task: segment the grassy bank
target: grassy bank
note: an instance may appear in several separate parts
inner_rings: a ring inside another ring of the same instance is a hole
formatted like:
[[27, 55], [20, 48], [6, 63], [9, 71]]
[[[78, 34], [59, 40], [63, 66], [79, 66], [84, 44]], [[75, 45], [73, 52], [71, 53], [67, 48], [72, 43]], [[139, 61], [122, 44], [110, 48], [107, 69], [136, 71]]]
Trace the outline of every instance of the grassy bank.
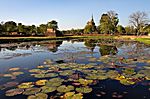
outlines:
[[145, 43], [146, 44], [150, 44], [150, 36], [139, 36], [141, 37], [133, 36], [114, 36], [104, 35], [101, 35], [97, 36], [71, 36], [57, 37], [0, 37], [0, 43], [5, 43], [18, 42], [22, 42], [35, 41], [50, 40], [57, 40], [72, 39], [79, 39], [77, 38], [84, 39], [88, 39], [86, 38], [91, 39], [117, 39], [130, 40], [134, 40]]
[[135, 40], [146, 44], [150, 44], [150, 38], [136, 38]]

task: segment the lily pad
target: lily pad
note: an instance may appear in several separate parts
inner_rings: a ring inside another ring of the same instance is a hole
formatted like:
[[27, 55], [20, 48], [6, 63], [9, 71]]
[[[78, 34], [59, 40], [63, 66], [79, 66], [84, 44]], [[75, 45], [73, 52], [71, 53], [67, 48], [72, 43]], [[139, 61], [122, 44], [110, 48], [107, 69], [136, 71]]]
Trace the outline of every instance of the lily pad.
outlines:
[[25, 95], [31, 95], [39, 93], [41, 90], [40, 88], [30, 88], [26, 89], [23, 93]]
[[45, 85], [48, 80], [38, 80], [38, 82], [37, 80], [35, 84], [40, 86]]
[[61, 87], [60, 85], [57, 89], [57, 91], [62, 93], [65, 92], [69, 92], [73, 90], [74, 90], [74, 86], [68, 85], [69, 86], [63, 85]]
[[13, 87], [18, 85], [20, 83], [16, 82], [8, 82], [2, 86], [6, 87], [5, 88]]
[[13, 96], [18, 95], [23, 93], [24, 89], [11, 89], [5, 92], [6, 97], [7, 96]]
[[10, 68], [9, 71], [17, 71], [21, 68]]
[[60, 72], [61, 77], [62, 76], [68, 76], [73, 74], [74, 72], [71, 70], [66, 70], [62, 72]]
[[39, 93], [34, 95], [28, 96], [28, 98], [26, 99], [47, 99], [48, 97], [48, 95], [44, 93]]
[[86, 87], [79, 87], [81, 88], [76, 88], [76, 91], [82, 93], [88, 93], [92, 92], [92, 88]]
[[63, 99], [83, 99], [83, 94], [81, 93], [75, 94], [75, 92], [68, 92], [64, 94]]
[[30, 88], [34, 86], [33, 83], [34, 82], [25, 82], [27, 83], [23, 83], [19, 85], [18, 84], [18, 88], [24, 88], [22, 89]]
[[43, 86], [42, 88], [41, 86], [42, 91], [40, 92], [44, 93], [48, 93], [53, 92], [58, 88], [54, 87]]
[[82, 85], [87, 86], [87, 85], [92, 83], [93, 81], [93, 80], [81, 79], [83, 78], [79, 79], [79, 81]]

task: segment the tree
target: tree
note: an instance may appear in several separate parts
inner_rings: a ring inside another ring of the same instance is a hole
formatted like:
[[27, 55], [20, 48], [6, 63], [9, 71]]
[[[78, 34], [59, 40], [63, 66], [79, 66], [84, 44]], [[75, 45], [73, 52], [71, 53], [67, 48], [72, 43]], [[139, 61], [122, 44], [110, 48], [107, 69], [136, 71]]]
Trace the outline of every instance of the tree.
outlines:
[[118, 14], [114, 11], [110, 10], [112, 11], [108, 11], [107, 14], [109, 16], [111, 23], [111, 30], [114, 34], [116, 32], [118, 23], [119, 23]]
[[122, 25], [118, 25], [117, 28], [117, 32], [118, 30], [119, 34], [125, 33], [125, 29]]
[[58, 23], [54, 20], [51, 21], [47, 23], [47, 28], [52, 28], [50, 29], [57, 30], [58, 28]]
[[18, 30], [19, 35], [20, 34], [25, 32], [24, 29], [24, 25], [21, 24], [23, 23], [18, 23], [18, 28], [17, 26]]
[[144, 28], [144, 32], [145, 32], [149, 34], [150, 34], [150, 24], [146, 25]]
[[109, 18], [108, 14], [103, 14], [101, 17], [100, 22], [99, 31], [102, 33], [110, 33], [111, 28], [111, 24], [110, 17]]
[[144, 24], [148, 24], [149, 20], [148, 18], [148, 14], [146, 12], [142, 12], [138, 11], [139, 12], [136, 12], [130, 15], [129, 17], [129, 21], [132, 25], [133, 23], [133, 25], [137, 30], [137, 37], [141, 31], [140, 32], [141, 28], [142, 28], [146, 25]]
[[118, 16], [118, 14], [114, 11], [108, 11], [107, 13], [102, 15], [100, 20], [100, 24], [98, 28], [99, 28], [99, 31], [103, 33], [115, 33], [117, 30], [117, 26], [119, 21]]
[[84, 33], [88, 33], [88, 34], [92, 33], [96, 31], [96, 26], [87, 24], [84, 29]]
[[37, 35], [44, 35], [47, 29], [47, 25], [46, 24], [42, 24], [38, 27], [37, 28]]
[[137, 30], [133, 27], [135, 26], [126, 26], [125, 29], [125, 31], [127, 35], [131, 35], [135, 34]]
[[8, 34], [12, 32], [17, 32], [17, 24], [16, 23], [12, 21], [10, 21], [6, 22], [3, 26], [4, 26], [4, 32], [8, 32], [6, 33]]

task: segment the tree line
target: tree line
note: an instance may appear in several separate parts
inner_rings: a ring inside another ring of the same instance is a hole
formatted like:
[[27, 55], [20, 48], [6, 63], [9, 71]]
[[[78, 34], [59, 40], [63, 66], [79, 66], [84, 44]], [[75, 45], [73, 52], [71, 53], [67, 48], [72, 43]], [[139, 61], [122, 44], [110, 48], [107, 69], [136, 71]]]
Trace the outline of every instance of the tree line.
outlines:
[[90, 25], [89, 22], [87, 24], [84, 29], [75, 29], [64, 31], [63, 32], [67, 34], [68, 33], [73, 33], [73, 35], [85, 33], [83, 34], [90, 34], [94, 33], [103, 34], [120, 35], [140, 35], [147, 34], [149, 33], [150, 35], [150, 23], [149, 25], [150, 19], [149, 21], [148, 14], [145, 12], [138, 11], [134, 13], [132, 13], [129, 17], [129, 21], [130, 25], [129, 26], [125, 26], [125, 27], [121, 25], [117, 24], [119, 23], [118, 13], [117, 13], [114, 11], [109, 11], [106, 13], [102, 14], [99, 21], [99, 25], [97, 27], [92, 21]]
[[9, 35], [8, 36], [12, 35], [16, 35], [31, 36], [44, 36], [44, 35], [48, 28], [50, 28], [54, 30], [57, 30], [58, 28], [58, 24], [55, 20], [51, 20], [53, 21], [47, 22], [47, 24], [40, 24], [39, 26], [31, 25], [23, 25], [22, 23], [18, 23], [18, 25], [16, 22], [12, 21], [4, 22], [6, 23], [2, 22], [0, 24], [0, 35], [3, 36]]
[[88, 22], [84, 29], [74, 29], [62, 31], [58, 31], [58, 22], [57, 22], [54, 20], [51, 21], [46, 24], [40, 24], [39, 26], [31, 25], [24, 25], [21, 23], [17, 23], [12, 21], [4, 22], [6, 23], [2, 22], [0, 24], [0, 34], [1, 36], [10, 35], [15, 35], [32, 36], [44, 36], [48, 28], [54, 29], [55, 30], [62, 34], [80, 35], [85, 34], [94, 34], [92, 33], [101, 34], [119, 35], [135, 35], [150, 34], [150, 23], [149, 25], [150, 19], [149, 21], [148, 14], [145, 12], [138, 11], [134, 13], [132, 13], [129, 17], [129, 21], [130, 25], [125, 27], [117, 23], [119, 23], [118, 13], [117, 13], [114, 11], [109, 11], [106, 13], [102, 14], [99, 21], [99, 25], [97, 27], [94, 22], [93, 16], [92, 15], [92, 20]]

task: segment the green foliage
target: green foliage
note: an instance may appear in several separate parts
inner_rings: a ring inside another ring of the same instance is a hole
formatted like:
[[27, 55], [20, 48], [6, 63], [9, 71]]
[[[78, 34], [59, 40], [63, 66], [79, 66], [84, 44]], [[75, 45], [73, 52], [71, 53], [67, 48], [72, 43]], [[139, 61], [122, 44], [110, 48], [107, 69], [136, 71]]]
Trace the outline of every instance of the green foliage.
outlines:
[[51, 21], [47, 23], [47, 28], [54, 29], [52, 30], [57, 30], [58, 28], [57, 22], [54, 20]]
[[93, 16], [92, 17], [91, 21], [88, 22], [84, 29], [84, 33], [88, 33], [89, 34], [97, 31], [94, 21]]
[[118, 25], [117, 28], [117, 32], [118, 30], [119, 34], [121, 34], [125, 33], [125, 29], [122, 25]]
[[43, 35], [46, 31], [47, 29], [47, 25], [45, 24], [41, 24], [38, 28], [37, 26], [37, 31], [38, 35]]
[[108, 11], [107, 14], [103, 14], [101, 17], [100, 22], [100, 24], [98, 28], [99, 28], [99, 32], [104, 33], [115, 33], [117, 29], [117, 25], [119, 21], [118, 16], [118, 14], [116, 12], [112, 11]]

